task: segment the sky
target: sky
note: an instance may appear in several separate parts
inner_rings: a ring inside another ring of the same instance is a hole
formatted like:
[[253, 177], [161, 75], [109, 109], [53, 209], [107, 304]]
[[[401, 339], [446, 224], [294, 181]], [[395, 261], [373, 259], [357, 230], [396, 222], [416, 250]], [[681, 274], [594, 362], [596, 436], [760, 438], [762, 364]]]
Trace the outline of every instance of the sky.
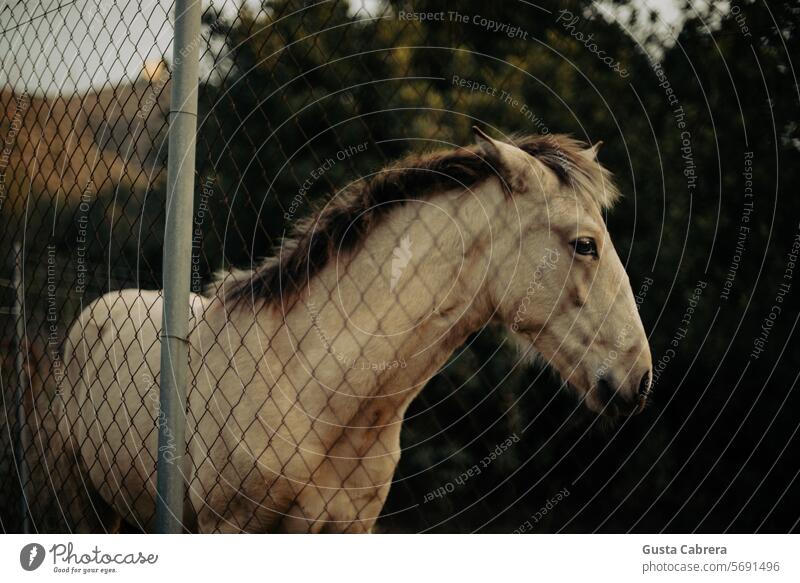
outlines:
[[[122, 80], [132, 81], [138, 78], [144, 66], [171, 54], [172, 27], [171, 0], [11, 0], [0, 0], [0, 84], [11, 83], [17, 90], [38, 93], [71, 92]], [[668, 42], [671, 27], [680, 27], [683, 17], [680, 7], [681, 0], [635, 0], [640, 7], [642, 27], [647, 25], [644, 15], [652, 9], [658, 12], [660, 19], [657, 29]], [[360, 5], [368, 11], [373, 10], [380, 0], [353, 0], [354, 8]], [[211, 0], [216, 9], [229, 10], [235, 5], [235, 0]], [[599, 5], [611, 19], [615, 15], [600, 1]]]

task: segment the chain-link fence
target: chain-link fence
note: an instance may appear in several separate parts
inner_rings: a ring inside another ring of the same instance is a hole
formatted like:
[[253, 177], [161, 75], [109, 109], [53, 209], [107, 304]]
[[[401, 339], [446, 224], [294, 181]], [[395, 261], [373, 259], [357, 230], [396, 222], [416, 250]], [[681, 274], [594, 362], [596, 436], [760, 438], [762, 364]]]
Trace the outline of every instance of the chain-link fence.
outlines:
[[[670, 416], [597, 433], [595, 413], [630, 413], [648, 400], [652, 376], [648, 345], [636, 308], [660, 293], [653, 284], [657, 262], [635, 250], [622, 257], [632, 282], [603, 234], [605, 213], [618, 194], [589, 143], [616, 133], [650, 136], [654, 119], [673, 119], [668, 76], [658, 68], [652, 92], [629, 93], [631, 72], [652, 76], [653, 63], [588, 2], [463, 4], [448, 10], [431, 1], [333, 0], [204, 1], [200, 39], [186, 54], [173, 54], [173, 5], [165, 0], [7, 2], [0, 10], [0, 210], [2, 214], [0, 285], [0, 357], [3, 409], [0, 443], [0, 525], [5, 532], [154, 531], [157, 457], [178, 466], [186, 492], [182, 523], [189, 532], [322, 532], [519, 531], [657, 529], [707, 503], [705, 474], [696, 476], [697, 489], [659, 499], [686, 464], [674, 451]], [[200, 51], [190, 302], [189, 370], [185, 408], [186, 448], [169, 434], [171, 423], [160, 404], [164, 252], [171, 80], [179, 62]], [[663, 188], [649, 172], [655, 153], [622, 143], [612, 155], [623, 191], [630, 194], [611, 232], [627, 244], [637, 232], [675, 229], [676, 215], [636, 212], [636, 185]], [[576, 38], [576, 26], [589, 28], [612, 64]], [[662, 138], [665, 159], [673, 155], [683, 181], [680, 139]], [[687, 286], [695, 303], [715, 285], [707, 274]], [[680, 370], [679, 356], [655, 378], [662, 387]], [[572, 387], [529, 363], [535, 352]], [[685, 252], [665, 241], [660, 267]], [[713, 218], [718, 210], [698, 196], [697, 211]], [[556, 133], [569, 129], [584, 139], [578, 142]]]
[[[2, 386], [3, 402], [1, 519], [5, 531], [65, 532], [74, 529], [83, 516], [70, 516], [70, 508], [86, 490], [71, 482], [81, 475], [60, 475], [57, 469], [72, 454], [57, 429], [57, 395], [64, 389], [66, 365], [62, 349], [67, 329], [84, 307], [106, 291], [129, 287], [156, 288], [159, 284], [159, 240], [163, 238], [163, 187], [168, 104], [163, 82], [166, 72], [151, 68], [161, 55], [156, 39], [163, 43], [171, 34], [169, 6], [136, 2], [121, 8], [110, 2], [14, 2], [2, 6], [2, 99], [2, 210], [4, 227], [2, 237]], [[146, 7], [151, 11], [147, 18], [138, 12]], [[138, 26], [138, 36], [125, 27]], [[69, 497], [58, 494], [71, 488]]]
[[[460, 57], [434, 47], [416, 54], [412, 47], [432, 44], [417, 19], [398, 17], [397, 8], [385, 3], [210, 2], [203, 9], [195, 216], [192, 228], [192, 291], [194, 295], [190, 356], [186, 525], [188, 530], [370, 531], [383, 509], [385, 530], [417, 530], [436, 525], [440, 517], [423, 507], [453, 494], [456, 481], [476, 497], [463, 512], [488, 515], [493, 507], [473, 482], [490, 466], [513, 468], [522, 422], [512, 419], [512, 394], [492, 404], [500, 385], [480, 364], [491, 337], [478, 333], [489, 320], [463, 328], [450, 284], [442, 290], [441, 271], [416, 273], [443, 246], [454, 245], [450, 212], [438, 203], [409, 204], [440, 191], [471, 188], [502, 171], [462, 144], [476, 120], [462, 112], [457, 98], [442, 100], [435, 86], [452, 82], [437, 71], [437, 62]], [[5, 531], [152, 530], [155, 510], [156, 434], [165, 420], [158, 403], [161, 304], [161, 281], [171, 57], [171, 6], [154, 0], [139, 2], [12, 3], [3, 8], [3, 157], [4, 267], [3, 357], [2, 518]], [[470, 343], [407, 411], [412, 399], [471, 333]], [[448, 155], [415, 158], [389, 170], [381, 170], [406, 152], [447, 149]], [[442, 464], [469, 472], [424, 474]], [[232, 274], [204, 293], [218, 269]], [[411, 462], [394, 476], [401, 449]], [[254, 270], [252, 276], [230, 272], [230, 265]], [[468, 277], [487, 278], [474, 264]], [[402, 448], [399, 430], [405, 416], [406, 426]]]

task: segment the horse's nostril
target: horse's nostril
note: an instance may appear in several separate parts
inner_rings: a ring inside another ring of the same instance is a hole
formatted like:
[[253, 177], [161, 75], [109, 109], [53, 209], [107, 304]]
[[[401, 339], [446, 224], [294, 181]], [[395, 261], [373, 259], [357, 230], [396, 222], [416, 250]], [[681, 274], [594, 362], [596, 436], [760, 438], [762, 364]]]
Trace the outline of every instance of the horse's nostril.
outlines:
[[606, 377], [603, 377], [598, 380], [597, 391], [598, 389], [598, 395], [603, 403], [606, 404], [610, 402], [615, 396], [615, 389]]
[[642, 378], [639, 385], [638, 394], [641, 396], [648, 396], [650, 391], [650, 374], [648, 371]]

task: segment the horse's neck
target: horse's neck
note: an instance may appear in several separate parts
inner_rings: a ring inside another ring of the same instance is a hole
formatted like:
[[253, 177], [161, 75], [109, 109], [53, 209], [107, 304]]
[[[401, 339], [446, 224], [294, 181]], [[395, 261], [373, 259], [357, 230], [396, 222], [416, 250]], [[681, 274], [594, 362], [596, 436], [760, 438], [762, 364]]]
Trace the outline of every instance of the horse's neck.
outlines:
[[345, 391], [363, 397], [383, 397], [401, 414], [431, 376], [435, 374], [459, 345], [491, 317], [492, 306], [485, 290], [493, 214], [501, 213], [502, 194], [498, 186], [491, 181], [479, 187], [490, 192], [440, 194], [423, 201], [409, 202], [395, 209], [367, 238], [359, 251], [340, 261], [333, 260], [309, 286], [309, 291], [292, 311], [293, 329], [306, 339], [304, 349], [328, 354], [308, 357], [317, 374], [328, 375], [327, 384], [346, 384]]

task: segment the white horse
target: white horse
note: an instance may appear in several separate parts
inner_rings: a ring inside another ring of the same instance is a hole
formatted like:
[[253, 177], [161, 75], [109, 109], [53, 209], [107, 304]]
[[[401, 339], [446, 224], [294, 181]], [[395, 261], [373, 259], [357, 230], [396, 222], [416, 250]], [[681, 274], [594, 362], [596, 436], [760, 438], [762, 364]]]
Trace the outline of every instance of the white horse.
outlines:
[[[467, 336], [493, 321], [505, 325], [512, 336], [551, 365], [594, 411], [615, 416], [642, 410], [649, 392], [652, 358], [627, 276], [606, 229], [601, 213], [619, 197], [608, 172], [596, 160], [596, 150], [564, 136], [529, 137], [497, 142], [476, 129], [477, 145], [411, 157], [353, 185], [295, 228], [295, 236], [258, 268], [220, 278], [208, 297], [193, 296], [186, 454], [181, 443], [166, 444], [185, 470], [188, 490], [185, 518], [187, 529], [208, 532], [370, 532], [382, 509], [399, 459], [401, 424], [409, 404]], [[162, 301], [160, 292], [131, 289], [108, 293], [86, 308], [69, 332], [66, 350], [69, 386], [63, 394], [62, 435], [69, 441], [86, 485], [109, 512], [103, 527], [114, 530], [122, 519], [149, 530], [155, 514], [159, 363]]]

